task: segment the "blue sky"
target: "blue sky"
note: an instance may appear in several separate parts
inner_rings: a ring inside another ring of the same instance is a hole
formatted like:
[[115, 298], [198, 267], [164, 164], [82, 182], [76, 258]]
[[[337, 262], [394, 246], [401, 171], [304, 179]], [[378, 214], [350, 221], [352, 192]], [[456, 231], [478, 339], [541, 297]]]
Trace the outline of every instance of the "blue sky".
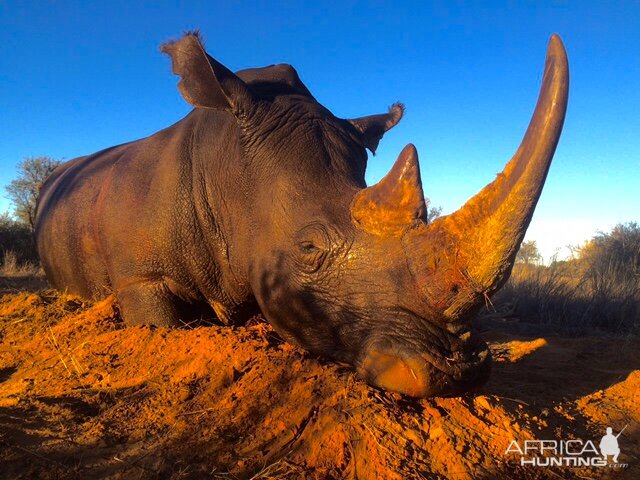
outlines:
[[[545, 257], [567, 244], [575, 244], [620, 222], [640, 219], [640, 2], [390, 2], [118, 2], [27, 2], [5, 1], [0, 6], [0, 185], [5, 185], [16, 175], [15, 164], [25, 157], [45, 155], [65, 160], [150, 134], [177, 121], [190, 110], [177, 91], [169, 60], [157, 51], [160, 43], [188, 29], [200, 28], [210, 54], [233, 70], [282, 62], [292, 64], [315, 96], [338, 116], [352, 117], [381, 112], [398, 99], [407, 105], [405, 118], [383, 141], [375, 158], [371, 158], [367, 180], [373, 183], [384, 175], [405, 143], [413, 142], [419, 150], [426, 195], [448, 214], [495, 177], [516, 150], [535, 106], [548, 37], [555, 31], [563, 37], [569, 56], [572, 82], [565, 128], [527, 238], [536, 239]], [[7, 199], [0, 199], [0, 211], [10, 208]]]

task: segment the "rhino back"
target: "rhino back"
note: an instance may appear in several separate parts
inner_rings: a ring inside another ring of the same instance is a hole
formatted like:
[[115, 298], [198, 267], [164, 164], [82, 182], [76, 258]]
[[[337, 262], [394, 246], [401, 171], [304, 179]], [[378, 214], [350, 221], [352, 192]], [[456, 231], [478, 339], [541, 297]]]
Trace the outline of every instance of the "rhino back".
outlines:
[[[40, 197], [36, 236], [44, 268], [53, 286], [92, 298], [100, 298], [128, 284], [152, 280], [166, 282], [179, 296], [216, 303], [234, 302], [224, 285], [234, 284], [225, 268], [228, 250], [220, 223], [221, 211], [228, 185], [227, 165], [239, 163], [232, 157], [238, 154], [237, 135], [228, 115], [195, 110], [180, 122], [147, 138], [74, 160], [60, 167], [44, 187]], [[194, 151], [198, 148], [216, 147], [205, 152]]]

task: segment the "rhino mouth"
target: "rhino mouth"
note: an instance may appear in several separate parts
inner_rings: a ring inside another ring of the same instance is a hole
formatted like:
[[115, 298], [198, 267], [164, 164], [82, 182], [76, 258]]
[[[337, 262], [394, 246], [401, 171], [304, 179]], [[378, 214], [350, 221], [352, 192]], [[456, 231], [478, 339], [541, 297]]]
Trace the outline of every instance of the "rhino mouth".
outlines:
[[399, 342], [389, 341], [376, 342], [368, 347], [365, 354], [357, 367], [358, 373], [369, 383], [380, 388], [419, 398], [438, 396], [458, 396], [476, 389], [483, 385], [489, 377], [491, 366], [491, 355], [487, 344], [474, 333], [468, 331], [459, 336], [452, 349], [446, 349], [439, 345], [431, 344], [426, 348], [408, 347]]

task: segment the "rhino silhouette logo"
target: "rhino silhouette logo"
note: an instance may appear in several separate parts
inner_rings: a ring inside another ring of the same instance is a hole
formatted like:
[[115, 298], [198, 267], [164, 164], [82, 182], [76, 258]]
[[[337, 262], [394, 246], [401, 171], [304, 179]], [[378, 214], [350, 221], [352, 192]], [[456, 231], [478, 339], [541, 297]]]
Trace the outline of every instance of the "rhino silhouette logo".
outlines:
[[602, 437], [599, 445], [601, 454], [606, 462], [608, 460], [608, 456], [613, 456], [613, 462], [618, 464], [618, 457], [620, 453], [620, 449], [618, 443], [618, 438], [627, 427], [626, 425], [617, 435], [613, 436], [613, 431], [611, 427], [606, 427], [606, 435]]

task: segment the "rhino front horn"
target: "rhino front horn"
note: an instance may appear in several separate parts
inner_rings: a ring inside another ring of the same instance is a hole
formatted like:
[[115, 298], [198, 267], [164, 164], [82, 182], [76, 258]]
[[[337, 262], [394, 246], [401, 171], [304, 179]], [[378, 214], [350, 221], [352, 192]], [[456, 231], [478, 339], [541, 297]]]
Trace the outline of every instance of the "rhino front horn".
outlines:
[[358, 192], [355, 197], [351, 209], [353, 220], [358, 227], [372, 234], [381, 235], [399, 233], [403, 231], [410, 225], [425, 218], [426, 208], [422, 186], [417, 152], [414, 145], [408, 144], [402, 151], [391, 169], [384, 178], [374, 185]]
[[[541, 193], [561, 133], [567, 106], [569, 82], [569, 67], [565, 49], [559, 37], [553, 34], [549, 42], [539, 98], [527, 131], [516, 153], [495, 180], [484, 188], [457, 211], [450, 215], [436, 219], [433, 223], [421, 225], [407, 239], [407, 248], [416, 255], [412, 259], [414, 274], [419, 279], [435, 273], [424, 266], [438, 264], [440, 291], [423, 283], [426, 295], [431, 297], [431, 302], [450, 319], [460, 318], [485, 301], [486, 297], [500, 288], [509, 277], [517, 251], [526, 231]], [[433, 259], [434, 251], [445, 251], [437, 261]]]

